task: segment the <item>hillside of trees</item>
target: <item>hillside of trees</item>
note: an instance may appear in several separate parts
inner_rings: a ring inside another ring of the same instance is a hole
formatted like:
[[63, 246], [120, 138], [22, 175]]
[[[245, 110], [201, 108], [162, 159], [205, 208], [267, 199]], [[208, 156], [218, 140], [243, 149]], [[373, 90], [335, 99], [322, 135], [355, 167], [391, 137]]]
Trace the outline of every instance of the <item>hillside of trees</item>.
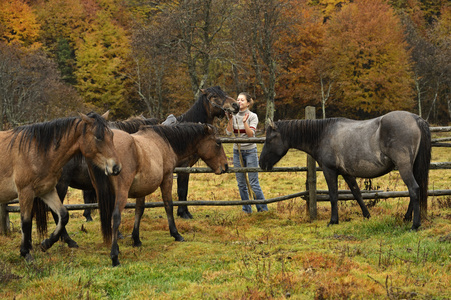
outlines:
[[360, 119], [374, 117], [393, 110], [407, 110], [418, 114], [433, 124], [449, 124], [451, 120], [451, 6], [447, 0], [198, 0], [175, 1], [116, 0], [0, 0], [0, 129], [91, 110], [103, 112], [109, 109], [116, 120], [140, 114], [150, 117], [164, 118], [171, 113], [178, 115], [187, 110], [197, 98], [200, 88], [218, 85], [234, 98], [240, 91], [247, 91], [256, 96], [257, 104], [254, 108], [262, 121], [266, 118], [280, 119], [303, 118], [304, 106], [311, 105], [318, 107], [318, 117], [342, 116]]

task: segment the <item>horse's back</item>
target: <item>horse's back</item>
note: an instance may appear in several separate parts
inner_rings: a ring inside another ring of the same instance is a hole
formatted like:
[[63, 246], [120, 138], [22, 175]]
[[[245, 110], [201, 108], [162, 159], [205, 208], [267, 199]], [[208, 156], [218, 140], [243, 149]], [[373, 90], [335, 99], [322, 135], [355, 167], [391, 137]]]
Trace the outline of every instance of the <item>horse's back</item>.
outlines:
[[417, 123], [419, 117], [414, 114], [403, 111], [395, 111], [377, 118], [361, 121], [346, 119], [338, 119], [336, 123], [329, 129], [327, 139], [323, 139], [322, 150], [322, 157], [325, 163], [330, 166], [335, 165], [341, 173], [347, 174], [358, 177], [366, 177], [371, 178], [380, 176], [390, 171], [396, 166], [407, 161], [413, 163], [416, 155], [421, 138], [421, 131]]
[[161, 184], [163, 182], [164, 176], [172, 176], [172, 172], [175, 164], [175, 155], [166, 142], [157, 134], [151, 130], [146, 130], [145, 132], [141, 132], [132, 135], [136, 146], [136, 174], [134, 175], [134, 179], [129, 191], [129, 198], [137, 198], [145, 196], [154, 192]]

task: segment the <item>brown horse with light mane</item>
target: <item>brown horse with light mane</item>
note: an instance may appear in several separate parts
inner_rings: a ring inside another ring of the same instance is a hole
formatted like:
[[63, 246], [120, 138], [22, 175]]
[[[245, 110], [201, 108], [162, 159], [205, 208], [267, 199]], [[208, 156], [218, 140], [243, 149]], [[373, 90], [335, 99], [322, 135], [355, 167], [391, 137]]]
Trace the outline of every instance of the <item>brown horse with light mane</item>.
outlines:
[[120, 174], [114, 177], [107, 177], [95, 168], [90, 168], [91, 173], [98, 198], [102, 230], [105, 241], [109, 242], [112, 238], [111, 256], [113, 266], [119, 265], [118, 229], [121, 222], [121, 213], [127, 202], [127, 198], [140, 198], [143, 202], [145, 196], [151, 194], [160, 186], [166, 214], [168, 219], [170, 234], [178, 241], [184, 241], [183, 237], [178, 232], [174, 220], [172, 198], [173, 172], [179, 161], [194, 155], [199, 156], [217, 175], [226, 172], [228, 168], [226, 155], [222, 146], [216, 137], [216, 130], [210, 125], [191, 123], [185, 123], [180, 125], [168, 126], [159, 125], [142, 127], [137, 133], [131, 135], [122, 131], [115, 130], [114, 143], [118, 154], [123, 164], [123, 168]]
[[82, 114], [78, 117], [74, 117], [58, 119], [52, 121], [23, 126], [7, 131], [0, 132], [0, 190], [0, 203], [6, 203], [16, 198], [19, 199], [21, 217], [22, 239], [19, 253], [28, 261], [33, 259], [30, 253], [32, 246], [32, 218], [33, 198], [39, 197], [57, 214], [58, 218], [57, 226], [49, 238], [40, 243], [43, 251], [48, 249], [58, 240], [61, 233], [68, 221], [68, 213], [66, 208], [62, 205], [55, 188], [62, 171], [62, 167], [75, 155], [80, 152], [89, 159], [106, 175], [117, 175], [121, 171], [121, 166], [113, 144], [113, 133], [106, 125], [107, 113], [103, 116], [93, 113], [86, 115]]

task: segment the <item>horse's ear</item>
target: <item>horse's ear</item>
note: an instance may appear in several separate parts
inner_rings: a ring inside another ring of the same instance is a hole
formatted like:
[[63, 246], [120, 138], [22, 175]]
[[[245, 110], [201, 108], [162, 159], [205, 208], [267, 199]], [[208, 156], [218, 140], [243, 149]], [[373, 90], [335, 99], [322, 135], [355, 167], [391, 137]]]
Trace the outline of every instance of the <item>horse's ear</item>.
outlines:
[[107, 120], [109, 116], [109, 112], [111, 112], [109, 110], [105, 112], [102, 116], [105, 120]]
[[80, 116], [82, 120], [84, 120], [86, 122], [91, 122], [94, 120], [88, 116], [87, 115], [83, 113], [79, 113]]
[[208, 134], [214, 133], [214, 130], [212, 126], [208, 124], [204, 124], [204, 131], [207, 135]]
[[272, 128], [272, 129], [276, 129], [276, 126], [274, 122], [270, 117], [268, 120], [268, 126]]

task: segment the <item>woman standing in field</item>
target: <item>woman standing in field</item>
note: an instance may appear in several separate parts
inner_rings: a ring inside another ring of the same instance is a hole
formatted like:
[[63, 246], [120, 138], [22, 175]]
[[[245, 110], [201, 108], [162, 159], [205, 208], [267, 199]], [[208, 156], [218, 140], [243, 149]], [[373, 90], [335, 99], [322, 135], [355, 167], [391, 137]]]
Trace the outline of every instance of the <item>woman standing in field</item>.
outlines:
[[[257, 125], [258, 125], [258, 115], [248, 109], [253, 105], [254, 99], [247, 93], [243, 92], [238, 95], [237, 101], [240, 106], [240, 111], [235, 115], [228, 114], [229, 121], [226, 130], [227, 135], [231, 135], [233, 131], [237, 137], [254, 137]], [[234, 167], [258, 167], [258, 160], [257, 147], [255, 143], [249, 143], [239, 144], [235, 143], [233, 147], [233, 161]], [[248, 174], [250, 186], [255, 195], [255, 199], [261, 200], [265, 199], [259, 183], [258, 174], [257, 172], [252, 172]], [[240, 194], [241, 200], [249, 200], [249, 193], [246, 181], [246, 173], [235, 173]], [[268, 211], [268, 208], [266, 204], [256, 204], [257, 211]], [[243, 205], [243, 211], [247, 213], [252, 213], [252, 209], [251, 205]], [[242, 163], [241, 165], [240, 152], [242, 159]]]

